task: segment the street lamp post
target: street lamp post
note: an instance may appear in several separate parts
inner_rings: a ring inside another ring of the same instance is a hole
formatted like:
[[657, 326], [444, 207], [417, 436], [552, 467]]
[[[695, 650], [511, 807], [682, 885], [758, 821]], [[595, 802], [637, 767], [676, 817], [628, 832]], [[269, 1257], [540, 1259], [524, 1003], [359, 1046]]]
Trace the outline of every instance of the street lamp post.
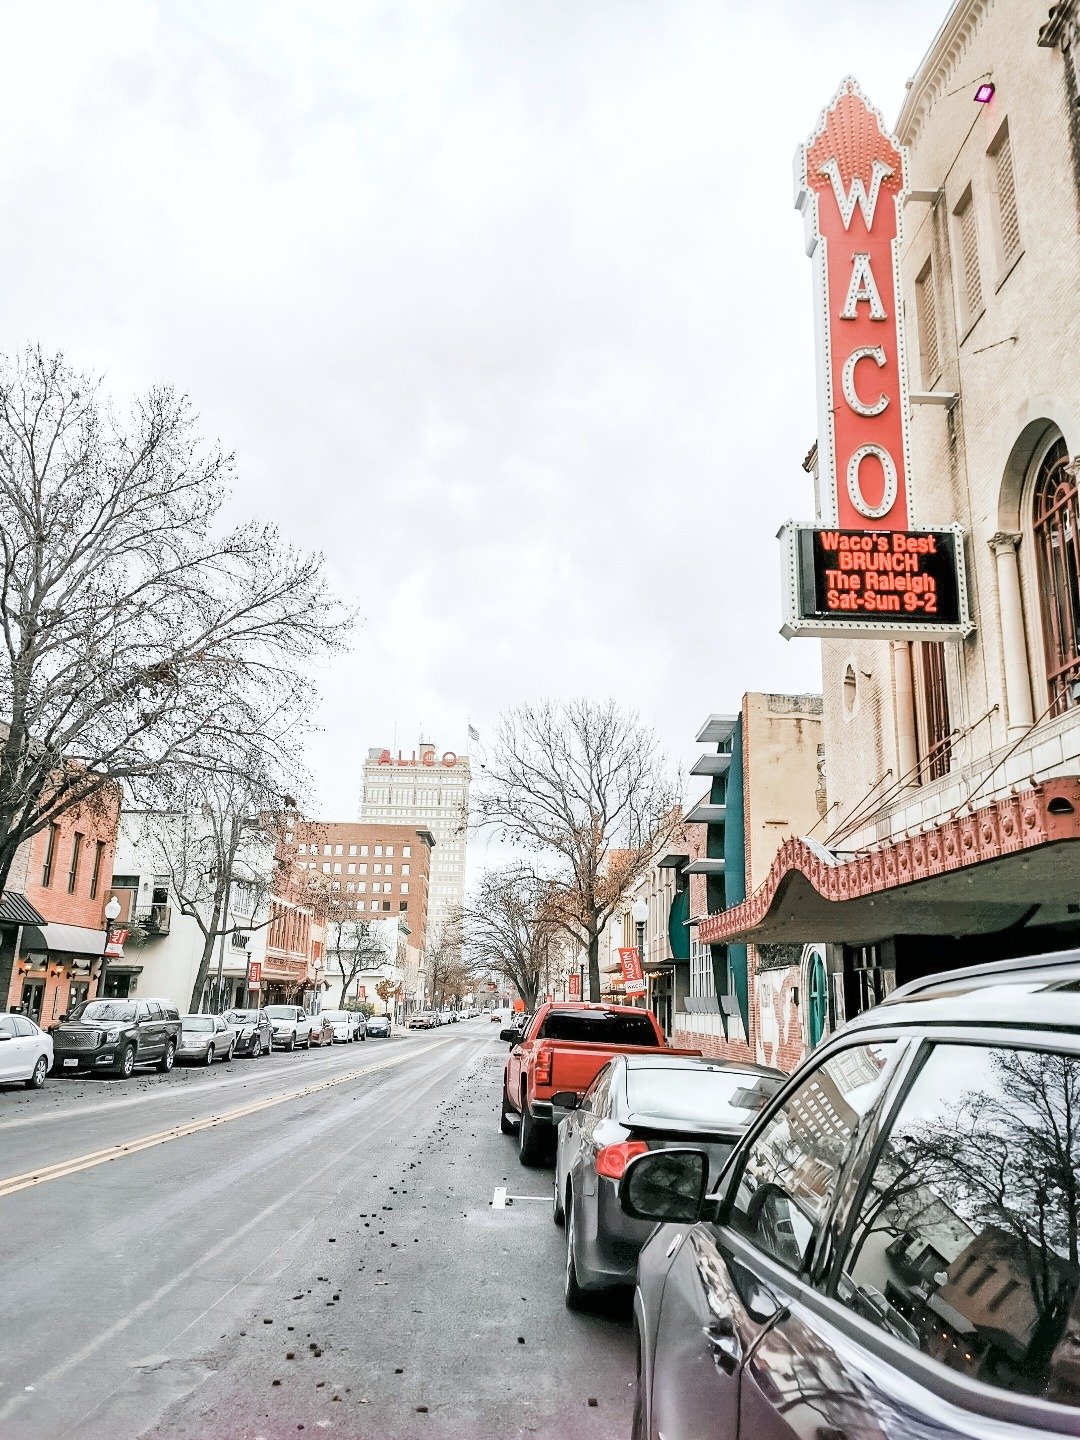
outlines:
[[103, 994], [105, 986], [105, 978], [108, 965], [108, 950], [113, 922], [119, 918], [122, 907], [114, 894], [104, 908], [104, 916], [106, 921], [105, 936], [99, 979], [99, 994]]
[[[643, 898], [638, 898], [633, 904], [631, 912], [635, 924], [638, 954], [643, 974], [645, 961], [644, 944], [645, 927], [649, 912], [648, 902]], [[641, 1004], [645, 1005], [645, 996], [641, 996]]]

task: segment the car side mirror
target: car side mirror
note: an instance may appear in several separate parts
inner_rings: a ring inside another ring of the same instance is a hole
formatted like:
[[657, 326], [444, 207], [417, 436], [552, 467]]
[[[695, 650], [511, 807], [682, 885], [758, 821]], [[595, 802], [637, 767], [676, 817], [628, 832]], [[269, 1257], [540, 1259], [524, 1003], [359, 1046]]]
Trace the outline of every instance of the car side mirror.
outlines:
[[66, 1013], [60, 1015], [57, 1023], [63, 1023], [67, 1021], [69, 1017]]
[[0, 1031], [0, 1042], [14, 1040], [14, 1036], [11, 1034], [6, 1032]]
[[517, 1029], [512, 1027], [504, 1028], [500, 1031], [500, 1040], [513, 1044], [518, 1040], [519, 1036]]
[[551, 1104], [565, 1110], [576, 1110], [580, 1105], [580, 1099], [576, 1092], [572, 1091], [561, 1091], [555, 1093], [552, 1097]]
[[623, 1212], [633, 1218], [659, 1222], [694, 1223], [703, 1217], [709, 1173], [709, 1157], [701, 1150], [672, 1148], [649, 1152], [630, 1161], [619, 1184], [618, 1197]]

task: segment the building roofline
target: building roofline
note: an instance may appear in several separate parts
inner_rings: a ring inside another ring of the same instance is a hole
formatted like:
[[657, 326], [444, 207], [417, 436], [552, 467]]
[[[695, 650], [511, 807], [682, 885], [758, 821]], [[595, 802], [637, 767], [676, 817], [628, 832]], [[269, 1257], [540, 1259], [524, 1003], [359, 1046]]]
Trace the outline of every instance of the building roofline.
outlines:
[[937, 32], [915, 72], [900, 110], [896, 125], [896, 136], [904, 146], [914, 143], [926, 113], [941, 95], [967, 48], [968, 43], [989, 7], [990, 0], [956, 0]]

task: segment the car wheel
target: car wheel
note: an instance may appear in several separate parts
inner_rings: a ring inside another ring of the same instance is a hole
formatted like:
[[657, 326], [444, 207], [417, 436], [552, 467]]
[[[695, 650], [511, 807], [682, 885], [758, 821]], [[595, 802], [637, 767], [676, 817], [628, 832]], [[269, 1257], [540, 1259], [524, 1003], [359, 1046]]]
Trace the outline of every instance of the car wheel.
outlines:
[[565, 1224], [565, 1212], [563, 1207], [557, 1166], [553, 1184], [553, 1199], [552, 1216], [554, 1224], [561, 1227]]
[[295, 1034], [290, 1035], [288, 1043], [285, 1048], [288, 1053], [292, 1053], [296, 1047], [296, 1039]]
[[261, 1037], [256, 1036], [251, 1049], [251, 1058], [259, 1058], [262, 1053], [262, 1046]]
[[529, 1167], [537, 1166], [542, 1163], [547, 1147], [549, 1128], [536, 1120], [532, 1115], [525, 1095], [523, 1094], [518, 1136], [519, 1140], [519, 1158], [522, 1164]]
[[230, 1045], [225, 1058], [227, 1062], [231, 1062], [234, 1057], [235, 1049], [235, 1039]]
[[31, 1074], [25, 1081], [27, 1088], [34, 1089], [43, 1088], [48, 1068], [47, 1058], [43, 1055], [38, 1058]]
[[132, 1044], [125, 1047], [118, 1072], [121, 1077], [127, 1079], [132, 1075], [135, 1061], [135, 1048]]
[[167, 1044], [165, 1052], [158, 1064], [159, 1072], [167, 1074], [172, 1070], [175, 1057], [175, 1044], [170, 1040]]
[[564, 1299], [567, 1309], [578, 1310], [585, 1308], [586, 1296], [579, 1283], [576, 1253], [573, 1189], [568, 1187], [565, 1209], [566, 1259], [564, 1274]]
[[367, 1035], [366, 1031], [359, 1034], [358, 1039], [362, 1042], [366, 1042]]
[[214, 1048], [213, 1043], [207, 1046], [206, 1059], [205, 1063], [208, 1067], [212, 1066], [214, 1058]]
[[517, 1115], [511, 1108], [505, 1086], [505, 1079], [500, 1116], [500, 1132], [505, 1135], [514, 1135], [517, 1130]]

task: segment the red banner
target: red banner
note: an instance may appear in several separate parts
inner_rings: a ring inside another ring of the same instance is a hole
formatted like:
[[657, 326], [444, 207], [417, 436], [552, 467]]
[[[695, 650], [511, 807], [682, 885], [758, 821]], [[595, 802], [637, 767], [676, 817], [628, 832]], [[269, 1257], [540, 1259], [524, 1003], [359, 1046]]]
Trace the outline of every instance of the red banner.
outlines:
[[248, 987], [252, 989], [257, 989], [261, 988], [261, 979], [262, 965], [260, 961], [250, 961], [248, 969]]
[[129, 933], [129, 929], [110, 926], [106, 933], [106, 943], [104, 949], [104, 954], [107, 958], [116, 959], [122, 959], [124, 955], [123, 945]]
[[624, 993], [628, 996], [642, 995], [646, 993], [647, 985], [644, 976], [638, 948], [633, 948], [620, 948], [618, 952], [623, 973], [624, 987]]
[[581, 977], [579, 973], [569, 974], [567, 988], [568, 997], [572, 999], [581, 999]]

